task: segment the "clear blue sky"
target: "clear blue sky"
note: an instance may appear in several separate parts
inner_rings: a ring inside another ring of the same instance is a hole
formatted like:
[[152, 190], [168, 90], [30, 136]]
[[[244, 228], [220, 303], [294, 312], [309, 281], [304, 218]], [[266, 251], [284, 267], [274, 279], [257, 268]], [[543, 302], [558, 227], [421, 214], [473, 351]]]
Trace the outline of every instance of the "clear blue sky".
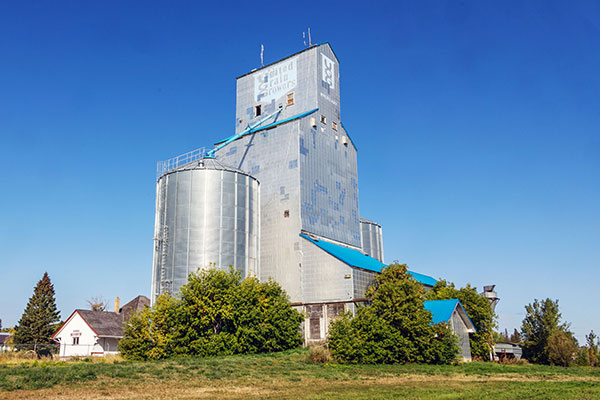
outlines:
[[303, 49], [302, 32], [311, 27], [313, 43], [329, 41], [341, 61], [342, 119], [359, 150], [360, 214], [383, 224], [385, 261], [400, 260], [414, 270], [463, 285], [496, 284], [501, 300], [497, 308], [500, 329], [520, 327], [525, 305], [535, 298], [559, 298], [561, 311], [580, 340], [591, 328], [600, 333], [600, 311], [596, 305], [600, 266], [600, 3], [592, 1], [470, 2], [282, 2], [275, 3], [125, 2], [32, 1], [0, 3], [0, 269], [0, 316], [5, 326], [16, 324], [37, 281], [48, 271], [54, 283], [63, 319], [92, 296], [125, 300], [150, 291], [156, 162], [213, 143], [234, 133], [235, 77], [259, 66], [260, 44], [265, 46], [265, 64]]

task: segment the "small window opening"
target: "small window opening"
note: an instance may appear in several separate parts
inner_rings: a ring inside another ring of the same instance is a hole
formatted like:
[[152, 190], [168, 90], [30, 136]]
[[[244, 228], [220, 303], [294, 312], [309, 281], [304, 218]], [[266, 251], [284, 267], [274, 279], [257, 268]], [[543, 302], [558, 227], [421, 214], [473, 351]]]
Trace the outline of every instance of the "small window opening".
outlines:
[[255, 105], [255, 117], [257, 117], [261, 115], [262, 113], [262, 107], [261, 105], [257, 105], [256, 107]]
[[73, 337], [73, 345], [78, 345], [79, 343], [79, 337]]
[[320, 116], [320, 121], [322, 124], [326, 124], [327, 123], [326, 121], [326, 117], [323, 115]]
[[289, 217], [289, 210], [285, 210], [284, 213], [284, 217], [287, 218]]
[[332, 128], [335, 132], [336, 131], [338, 130], [337, 123], [333, 121], [332, 122]]
[[292, 92], [287, 95], [287, 106], [295, 105], [294, 104], [294, 93]]

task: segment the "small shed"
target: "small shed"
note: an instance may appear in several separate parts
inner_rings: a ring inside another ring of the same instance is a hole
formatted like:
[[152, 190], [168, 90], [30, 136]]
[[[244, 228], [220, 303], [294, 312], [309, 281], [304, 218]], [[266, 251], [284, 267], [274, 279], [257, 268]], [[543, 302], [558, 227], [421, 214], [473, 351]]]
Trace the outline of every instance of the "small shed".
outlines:
[[432, 324], [443, 323], [448, 323], [451, 328], [459, 337], [460, 351], [460, 355], [464, 361], [472, 361], [470, 345], [469, 333], [477, 332], [472, 322], [458, 299], [450, 299], [448, 300], [436, 300], [424, 302], [425, 309], [432, 313]]
[[522, 348], [517, 344], [509, 342], [499, 342], [494, 345], [494, 351], [495, 355], [499, 360], [508, 359], [515, 359], [519, 360], [522, 356]]

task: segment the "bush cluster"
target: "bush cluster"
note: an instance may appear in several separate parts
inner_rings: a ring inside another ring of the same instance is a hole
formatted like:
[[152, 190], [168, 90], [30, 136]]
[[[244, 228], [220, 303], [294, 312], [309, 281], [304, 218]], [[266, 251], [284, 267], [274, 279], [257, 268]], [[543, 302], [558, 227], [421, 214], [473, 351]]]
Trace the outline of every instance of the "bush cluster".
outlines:
[[179, 355], [197, 355], [202, 356], [259, 353], [285, 350], [297, 347], [302, 343], [300, 327], [303, 317], [301, 313], [293, 309], [284, 290], [274, 281], [260, 282], [255, 278], [246, 278], [242, 280], [239, 272], [231, 268], [229, 271], [214, 269], [205, 270], [189, 276], [188, 283], [181, 288], [179, 299], [164, 294], [158, 298], [152, 309], [147, 309], [132, 317], [124, 329], [124, 336], [119, 345], [119, 349], [124, 357], [131, 359], [162, 359]]
[[331, 323], [329, 341], [330, 351], [337, 361], [345, 363], [421, 363], [448, 364], [456, 361], [458, 350], [458, 338], [446, 324], [431, 325], [432, 314], [424, 308], [424, 288], [408, 274], [406, 265], [392, 264], [382, 270], [375, 285], [367, 291], [366, 297], [371, 299], [371, 303], [358, 309], [354, 318], [349, 312]]

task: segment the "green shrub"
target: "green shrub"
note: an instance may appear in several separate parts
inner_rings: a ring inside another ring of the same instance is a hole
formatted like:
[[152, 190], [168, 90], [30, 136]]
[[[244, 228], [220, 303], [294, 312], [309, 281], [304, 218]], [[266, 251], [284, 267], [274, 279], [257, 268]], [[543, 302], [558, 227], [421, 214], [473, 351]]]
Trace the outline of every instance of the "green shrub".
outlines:
[[119, 348], [125, 358], [132, 359], [162, 359], [177, 355], [196, 355], [203, 356], [260, 353], [285, 350], [297, 347], [303, 342], [299, 328], [303, 318], [302, 314], [292, 308], [285, 292], [275, 281], [260, 282], [255, 278], [247, 278], [242, 280], [239, 272], [231, 268], [229, 271], [214, 269], [205, 270], [189, 276], [188, 283], [181, 288], [181, 295], [179, 299], [164, 295], [159, 297], [152, 309], [145, 310], [131, 319], [125, 329]]
[[377, 284], [368, 290], [366, 296], [371, 299], [371, 304], [359, 308], [354, 319], [348, 312], [330, 324], [329, 344], [332, 355], [341, 363], [423, 363], [446, 364], [455, 362], [458, 352], [458, 338], [446, 324], [430, 325], [432, 314], [423, 307], [424, 288], [408, 274], [406, 265], [392, 264], [385, 268], [377, 278]]

